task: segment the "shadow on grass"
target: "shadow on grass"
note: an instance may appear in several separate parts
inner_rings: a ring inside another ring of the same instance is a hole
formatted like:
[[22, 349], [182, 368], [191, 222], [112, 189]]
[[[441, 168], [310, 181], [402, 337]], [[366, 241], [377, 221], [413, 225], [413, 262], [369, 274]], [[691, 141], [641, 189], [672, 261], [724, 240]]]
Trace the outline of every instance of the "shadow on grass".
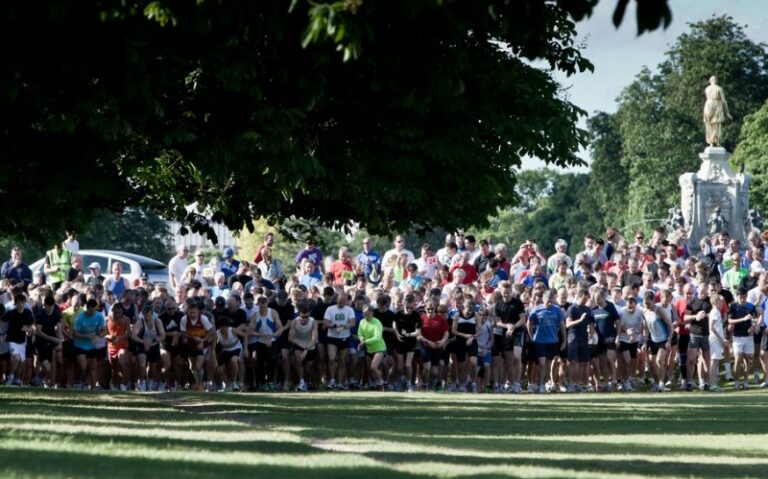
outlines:
[[367, 479], [401, 477], [419, 477], [403, 473], [384, 467], [326, 467], [312, 468], [289, 465], [264, 465], [222, 464], [193, 461], [188, 462], [168, 461], [140, 458], [107, 457], [88, 453], [63, 453], [46, 451], [44, 454], [31, 448], [22, 450], [0, 451], [0, 477], [16, 477], [21, 476], [34, 477], [65, 478], [74, 477], [86, 479], [95, 479], [132, 477], [155, 478], [199, 478], [208, 479], [264, 477], [273, 478], [295, 478], [310, 475], [314, 478], [342, 478], [359, 479], [363, 476]]

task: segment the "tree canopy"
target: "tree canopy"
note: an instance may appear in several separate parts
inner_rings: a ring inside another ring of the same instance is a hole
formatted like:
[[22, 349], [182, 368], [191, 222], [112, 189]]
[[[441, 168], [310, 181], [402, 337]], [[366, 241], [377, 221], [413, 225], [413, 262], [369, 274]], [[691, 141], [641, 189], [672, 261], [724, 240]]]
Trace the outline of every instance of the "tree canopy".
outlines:
[[752, 176], [752, 183], [750, 187], [750, 208], [756, 208], [764, 215], [768, 214], [768, 101], [766, 101], [759, 110], [745, 117], [740, 134], [739, 142], [735, 150], [731, 161], [739, 170], [744, 168], [746, 172]]
[[[344, 226], [352, 221], [374, 233], [483, 223], [497, 205], [514, 202], [515, 169], [526, 154], [560, 167], [580, 163], [575, 153], [587, 137], [575, 124], [582, 110], [562, 98], [549, 72], [531, 67], [523, 58], [548, 60], [552, 68], [571, 74], [593, 68], [574, 45], [574, 21], [590, 14], [597, 0], [495, 2], [346, 0], [334, 2], [233, 1], [219, 2], [132, 1], [115, 3], [47, 1], [37, 3], [10, 1], [0, 5], [0, 27], [5, 32], [4, 67], [0, 75], [0, 152], [8, 160], [0, 175], [0, 200], [14, 212], [0, 227], [0, 232], [40, 240], [58, 236], [64, 227], [84, 228], [96, 209], [145, 208], [186, 223], [193, 231], [208, 232], [208, 220], [220, 221], [236, 231], [260, 217], [275, 226], [290, 218], [304, 220], [306, 225]], [[638, 32], [669, 23], [666, 1], [638, 1]], [[618, 0], [615, 22], [620, 23], [627, 1]], [[189, 213], [184, 207], [195, 202], [202, 213]]]
[[603, 192], [595, 198], [594, 208], [607, 213], [606, 219], [616, 226], [666, 217], [667, 208], [680, 205], [679, 174], [697, 170], [700, 162], [697, 154], [706, 146], [702, 121], [703, 91], [710, 76], [716, 75], [724, 89], [733, 119], [723, 124], [724, 147], [733, 152], [745, 117], [759, 108], [768, 97], [768, 52], [765, 45], [751, 41], [743, 27], [725, 15], [689, 25], [690, 30], [679, 37], [655, 73], [645, 67], [621, 94], [616, 114], [597, 114], [589, 124], [593, 142], [591, 146], [594, 158], [591, 174], [593, 184], [600, 184]]

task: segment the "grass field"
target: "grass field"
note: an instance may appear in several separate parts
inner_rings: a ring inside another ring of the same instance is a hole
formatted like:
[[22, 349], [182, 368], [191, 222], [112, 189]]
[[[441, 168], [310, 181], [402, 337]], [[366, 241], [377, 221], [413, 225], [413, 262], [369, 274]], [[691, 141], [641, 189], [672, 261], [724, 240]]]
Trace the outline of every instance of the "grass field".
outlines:
[[2, 388], [0, 392], [0, 478], [77, 477], [108, 479], [127, 477], [163, 478], [284, 477], [295, 479], [314, 477], [369, 479], [379, 477], [714, 477], [766, 477], [768, 473], [768, 394], [764, 391], [713, 394], [699, 393], [523, 396], [428, 394], [335, 393], [321, 394], [161, 394], [96, 393]]

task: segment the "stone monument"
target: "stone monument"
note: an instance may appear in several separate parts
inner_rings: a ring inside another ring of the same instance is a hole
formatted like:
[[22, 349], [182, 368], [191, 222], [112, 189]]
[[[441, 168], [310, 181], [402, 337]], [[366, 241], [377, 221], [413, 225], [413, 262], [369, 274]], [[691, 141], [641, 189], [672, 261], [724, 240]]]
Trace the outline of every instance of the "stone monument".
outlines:
[[698, 172], [681, 174], [679, 181], [681, 188], [682, 214], [689, 241], [689, 248], [696, 253], [699, 249], [699, 241], [703, 237], [727, 231], [731, 238], [742, 240], [744, 246], [748, 234], [753, 228], [754, 213], [750, 214], [748, 197], [750, 181], [750, 176], [742, 173], [734, 174], [728, 163], [729, 153], [720, 145], [721, 141], [722, 124], [726, 118], [731, 119], [723, 89], [717, 83], [717, 78], [712, 76], [704, 92], [705, 98], [703, 113], [706, 141], [709, 145], [699, 156], [702, 162]]
[[726, 230], [731, 238], [740, 239], [744, 245], [746, 238], [752, 228], [751, 219], [749, 215], [749, 194], [750, 176], [741, 173], [735, 174], [728, 164], [729, 153], [723, 147], [708, 147], [699, 155], [702, 161], [699, 171], [695, 173], [686, 173], [680, 176], [683, 217], [690, 241], [688, 246], [698, 252], [698, 242], [704, 236], [709, 236]]

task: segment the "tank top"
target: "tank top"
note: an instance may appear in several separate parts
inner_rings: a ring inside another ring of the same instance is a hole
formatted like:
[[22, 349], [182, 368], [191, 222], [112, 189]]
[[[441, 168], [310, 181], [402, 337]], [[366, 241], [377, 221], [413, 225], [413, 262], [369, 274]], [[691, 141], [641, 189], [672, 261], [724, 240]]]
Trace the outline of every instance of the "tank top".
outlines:
[[[274, 334], [277, 330], [277, 324], [272, 318], [271, 310], [269, 308], [266, 314], [262, 316], [257, 310], [256, 314], [256, 321], [254, 331], [258, 333], [273, 333], [273, 341], [274, 339]], [[255, 337], [254, 335], [253, 339], [249, 340], [249, 344], [256, 342], [265, 344], [269, 342], [267, 338], [261, 336]]]
[[240, 342], [238, 337], [233, 332], [233, 328], [227, 326], [226, 330], [227, 334], [226, 338], [223, 334], [221, 330], [217, 330], [217, 338], [219, 343], [224, 351], [234, 351], [240, 348]]
[[306, 325], [302, 325], [300, 319], [295, 319], [294, 342], [300, 346], [305, 346], [311, 341], [314, 322], [314, 318], [310, 317]]
[[197, 321], [193, 322], [188, 316], [187, 318], [186, 327], [186, 331], [187, 335], [199, 338], [204, 338], [207, 334], [201, 317], [198, 317]]
[[[714, 330], [718, 332], [721, 337], [725, 337], [724, 333], [723, 320], [722, 315], [717, 308], [712, 308], [709, 317], [710, 322], [713, 318], [715, 320], [713, 326]], [[709, 337], [715, 340], [717, 337], [714, 331], [710, 328]]]
[[106, 289], [113, 292], [116, 298], [120, 298], [125, 290], [126, 289], [125, 282], [126, 284], [125, 278], [121, 277], [118, 281], [113, 278], [108, 279], [105, 286]]
[[[126, 321], [114, 321], [111, 315], [107, 323], [107, 327], [108, 333], [112, 336], [126, 336], [127, 330]], [[117, 350], [124, 349], [128, 347], [128, 339], [129, 338], [125, 337], [118, 342], [108, 342], [109, 349], [113, 350]]]
[[469, 334], [474, 335], [477, 330], [476, 316], [474, 315], [468, 318], [464, 318], [463, 314], [459, 314], [457, 320], [457, 332], [464, 334]]
[[150, 339], [150, 345], [153, 346], [157, 343], [158, 332], [153, 318], [151, 322], [153, 327], [149, 328], [146, 321], [142, 316], [142, 329], [139, 335], [141, 339]]

